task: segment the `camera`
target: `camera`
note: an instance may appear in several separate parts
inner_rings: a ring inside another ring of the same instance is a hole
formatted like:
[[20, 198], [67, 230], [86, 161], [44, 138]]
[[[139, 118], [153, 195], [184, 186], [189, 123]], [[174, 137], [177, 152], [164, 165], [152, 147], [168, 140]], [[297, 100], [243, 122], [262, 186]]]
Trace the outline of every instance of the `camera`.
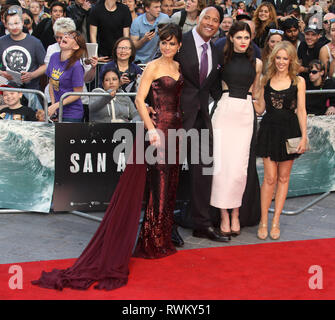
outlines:
[[132, 72], [125, 72], [121, 74], [124, 75], [125, 75], [131, 82], [135, 80], [136, 78], [136, 74]]

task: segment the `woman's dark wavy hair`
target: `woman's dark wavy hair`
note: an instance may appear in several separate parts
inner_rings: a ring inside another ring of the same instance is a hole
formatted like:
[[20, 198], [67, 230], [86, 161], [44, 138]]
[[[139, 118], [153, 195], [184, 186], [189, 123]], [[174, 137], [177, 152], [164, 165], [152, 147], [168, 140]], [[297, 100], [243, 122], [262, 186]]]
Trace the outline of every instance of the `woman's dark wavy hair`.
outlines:
[[[251, 30], [249, 25], [245, 22], [241, 21], [236, 21], [238, 22], [234, 22], [232, 26], [231, 26], [227, 35], [226, 42], [223, 51], [224, 60], [224, 64], [229, 63], [232, 58], [232, 57], [234, 50], [233, 42], [231, 40], [236, 33], [240, 31], [247, 31], [249, 34], [251, 39]], [[252, 40], [251, 40], [249, 46], [246, 51], [246, 54], [251, 63], [255, 66], [254, 52], [253, 51]]]
[[179, 25], [178, 25], [174, 23], [169, 23], [159, 26], [159, 30], [158, 32], [160, 41], [169, 40], [174, 36], [176, 37], [178, 43], [181, 43], [182, 41], [182, 31]]

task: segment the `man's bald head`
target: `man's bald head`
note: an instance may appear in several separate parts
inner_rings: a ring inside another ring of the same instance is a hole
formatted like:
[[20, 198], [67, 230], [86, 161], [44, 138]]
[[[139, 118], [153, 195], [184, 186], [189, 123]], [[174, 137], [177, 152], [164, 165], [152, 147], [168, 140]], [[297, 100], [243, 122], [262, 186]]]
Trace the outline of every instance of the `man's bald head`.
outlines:
[[220, 16], [219, 12], [216, 8], [212, 7], [205, 7], [200, 14], [198, 23], [196, 29], [198, 33], [203, 39], [203, 40], [207, 42], [208, 41], [215, 35], [219, 28], [220, 24]]

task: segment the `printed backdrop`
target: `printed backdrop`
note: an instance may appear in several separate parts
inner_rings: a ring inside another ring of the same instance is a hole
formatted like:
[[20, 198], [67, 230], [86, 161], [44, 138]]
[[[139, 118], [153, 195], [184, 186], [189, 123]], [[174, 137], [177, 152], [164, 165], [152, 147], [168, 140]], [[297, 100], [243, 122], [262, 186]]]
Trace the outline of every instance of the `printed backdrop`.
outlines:
[[[56, 124], [56, 128], [50, 124], [3, 120], [0, 123], [0, 209], [14, 209], [41, 212], [49, 212], [52, 200], [54, 211], [70, 211], [74, 210], [89, 211], [100, 211], [106, 208], [124, 168], [125, 159], [121, 155], [117, 156], [118, 161], [115, 163], [112, 155], [118, 146], [127, 142], [121, 139], [112, 140], [116, 129], [126, 128], [135, 135], [136, 130], [134, 124], [115, 123], [111, 124], [88, 124], [64, 123]], [[308, 117], [308, 134], [311, 146], [311, 150], [295, 161], [292, 171], [288, 197], [335, 191], [335, 116]], [[187, 200], [189, 187], [187, 170], [181, 170], [178, 200]], [[257, 166], [258, 173], [261, 181], [263, 177], [263, 168], [261, 159], [257, 159]]]
[[41, 212], [49, 212], [52, 198], [54, 183], [54, 128], [51, 124], [47, 124], [38, 122], [29, 122], [10, 120], [0, 120], [0, 209], [12, 209]]
[[[290, 180], [288, 195], [290, 197], [335, 191], [335, 116], [317, 116], [315, 117], [308, 117], [308, 135], [311, 149], [296, 160], [293, 165]], [[263, 177], [263, 168], [262, 159], [257, 159], [257, 169], [261, 184]]]

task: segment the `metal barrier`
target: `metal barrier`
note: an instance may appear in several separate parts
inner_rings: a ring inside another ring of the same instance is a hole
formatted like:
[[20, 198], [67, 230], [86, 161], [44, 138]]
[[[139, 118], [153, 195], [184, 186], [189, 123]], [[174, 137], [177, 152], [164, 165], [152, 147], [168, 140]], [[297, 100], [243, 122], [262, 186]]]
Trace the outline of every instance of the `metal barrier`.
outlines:
[[43, 100], [44, 109], [45, 115], [45, 122], [48, 123], [48, 103], [44, 93], [41, 91], [33, 89], [16, 88], [6, 87], [1, 87], [1, 91], [19, 92], [24, 93], [31, 93], [39, 95]]
[[[63, 100], [68, 96], [74, 95], [79, 96], [83, 95], [88, 96], [110, 96], [110, 93], [98, 93], [86, 92], [88, 93], [81, 92], [77, 92], [73, 93], [69, 92], [62, 95], [60, 99], [59, 108], [59, 122], [62, 122], [63, 106]], [[283, 210], [281, 214], [288, 215], [296, 215], [302, 212], [328, 196], [332, 192], [325, 192], [304, 206], [294, 211], [287, 210]], [[310, 94], [331, 93], [335, 93], [335, 89], [327, 89], [325, 90], [306, 90], [306, 94]], [[71, 213], [79, 215], [83, 217], [99, 221], [100, 218], [76, 211], [71, 212]], [[135, 96], [137, 93], [117, 93], [116, 96]], [[268, 212], [274, 212], [274, 208], [270, 208]]]
[[[297, 210], [282, 210], [282, 214], [287, 215], [296, 215], [301, 213], [321, 200], [327, 197], [332, 192], [325, 192], [313, 200]], [[275, 211], [274, 208], [269, 208], [269, 212], [273, 212], [272, 213]]]
[[[30, 93], [37, 94], [41, 96], [43, 100], [45, 115], [45, 122], [48, 123], [48, 115], [47, 117], [48, 111], [48, 105], [47, 100], [43, 92], [33, 89], [16, 88], [6, 87], [1, 87], [1, 91], [18, 92], [26, 93]], [[8, 209], [0, 209], [0, 213], [21, 213], [26, 212], [21, 210]]]
[[[63, 108], [63, 101], [66, 97], [71, 96], [110, 96], [109, 93], [83, 92], [67, 92], [61, 96], [59, 103], [59, 122], [62, 122]], [[332, 192], [325, 192], [304, 206], [295, 211], [291, 211], [283, 210], [281, 214], [288, 215], [296, 215], [302, 212], [328, 196]], [[40, 95], [43, 99], [44, 105], [44, 109], [47, 115], [48, 110], [48, 106], [46, 98], [43, 92], [37, 90], [16, 88], [3, 87], [1, 90], [6, 91], [10, 91], [26, 93], [34, 93]], [[101, 218], [84, 213], [77, 211], [71, 211], [70, 213], [86, 218], [91, 219], [97, 221], [101, 221]], [[335, 93], [335, 89], [328, 89], [324, 90], [307, 90], [305, 94]], [[0, 213], [19, 213], [25, 211], [17, 210], [1, 210], [0, 208]], [[137, 93], [125, 93], [116, 93], [116, 96], [135, 96]], [[270, 208], [268, 212], [274, 212], [274, 208]], [[47, 116], [45, 122], [48, 122]]]
[[[86, 92], [66, 92], [60, 97], [59, 104], [59, 115], [58, 122], [62, 123], [63, 113], [63, 101], [66, 97], [71, 96], [111, 96], [110, 93]], [[136, 96], [136, 93], [119, 92], [115, 94], [117, 95], [115, 96]]]
[[323, 89], [321, 90], [306, 90], [306, 94], [313, 94], [328, 93], [335, 93], [335, 89]]
[[[63, 101], [66, 97], [71, 96], [110, 96], [110, 93], [86, 92], [67, 92], [62, 95], [59, 102], [59, 120], [57, 120], [61, 123], [62, 122], [63, 114]], [[96, 221], [101, 222], [102, 218], [97, 217], [90, 214], [85, 213], [78, 211], [70, 211], [69, 213], [85, 218]], [[118, 92], [120, 93], [116, 93], [116, 96], [136, 96], [136, 93], [130, 93]]]

